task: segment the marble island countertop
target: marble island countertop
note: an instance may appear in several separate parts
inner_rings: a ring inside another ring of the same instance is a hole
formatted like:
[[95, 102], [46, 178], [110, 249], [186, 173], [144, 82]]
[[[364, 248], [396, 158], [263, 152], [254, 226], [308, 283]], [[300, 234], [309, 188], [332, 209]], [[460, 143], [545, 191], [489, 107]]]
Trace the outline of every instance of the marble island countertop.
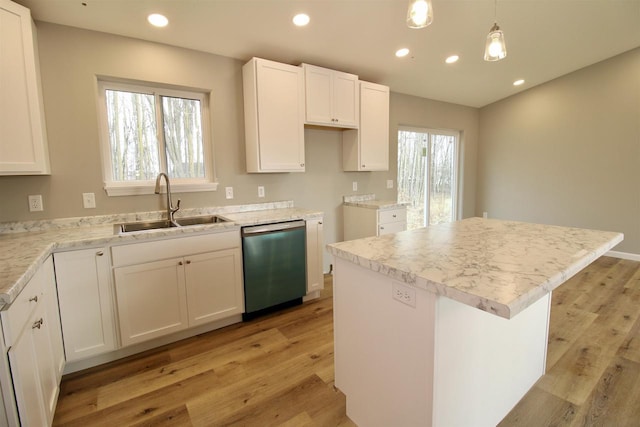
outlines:
[[470, 218], [460, 221], [387, 235], [331, 244], [326, 246], [331, 254], [410, 285], [435, 293], [508, 319], [514, 316], [554, 289], [623, 240], [621, 233], [478, 218]]
[[59, 251], [128, 243], [152, 239], [167, 238], [205, 232], [218, 232], [237, 229], [241, 226], [322, 217], [322, 212], [293, 207], [292, 201], [251, 205], [231, 206], [216, 208], [185, 209], [175, 216], [219, 215], [230, 221], [228, 222], [116, 234], [113, 226], [117, 223], [161, 219], [164, 211], [126, 214], [13, 223], [0, 223], [0, 307], [11, 303], [50, 254]]

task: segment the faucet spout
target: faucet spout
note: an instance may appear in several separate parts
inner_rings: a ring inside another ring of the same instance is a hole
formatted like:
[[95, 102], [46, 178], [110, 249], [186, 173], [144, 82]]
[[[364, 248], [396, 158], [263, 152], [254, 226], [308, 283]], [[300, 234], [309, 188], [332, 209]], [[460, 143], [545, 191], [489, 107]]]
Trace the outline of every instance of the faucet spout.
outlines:
[[179, 224], [174, 220], [174, 215], [180, 208], [180, 199], [178, 199], [176, 207], [173, 207], [171, 197], [171, 191], [170, 180], [167, 174], [162, 172], [157, 175], [155, 186], [155, 194], [161, 194], [161, 181], [164, 176], [166, 184], [166, 190], [167, 196], [166, 200], [167, 210], [167, 218], [173, 226], [179, 227]]

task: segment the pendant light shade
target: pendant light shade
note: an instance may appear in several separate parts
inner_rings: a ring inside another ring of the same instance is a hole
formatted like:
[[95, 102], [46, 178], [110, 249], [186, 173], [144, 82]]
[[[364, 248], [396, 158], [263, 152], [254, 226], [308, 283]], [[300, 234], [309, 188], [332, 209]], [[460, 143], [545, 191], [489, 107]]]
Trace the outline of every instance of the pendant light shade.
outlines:
[[423, 28], [431, 24], [433, 20], [433, 9], [431, 0], [410, 0], [407, 15], [407, 27], [417, 29]]
[[498, 25], [495, 22], [487, 36], [485, 48], [484, 59], [486, 61], [497, 61], [506, 57], [507, 54], [505, 41], [503, 32], [500, 29]]

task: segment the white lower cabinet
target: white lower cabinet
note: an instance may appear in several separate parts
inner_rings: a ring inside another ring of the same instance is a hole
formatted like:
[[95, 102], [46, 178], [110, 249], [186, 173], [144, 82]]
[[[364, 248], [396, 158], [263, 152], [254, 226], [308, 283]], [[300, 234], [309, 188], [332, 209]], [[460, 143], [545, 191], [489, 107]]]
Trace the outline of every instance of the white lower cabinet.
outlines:
[[[236, 231], [113, 247], [115, 286], [121, 342], [123, 347], [156, 338], [188, 328], [243, 313], [244, 301], [242, 274], [242, 261], [239, 231]], [[160, 259], [163, 254], [172, 258]], [[118, 266], [121, 262], [132, 264]]]
[[96, 248], [54, 254], [57, 287], [65, 350], [67, 363], [115, 350], [117, 346], [115, 331], [109, 252], [104, 248]]
[[343, 205], [344, 229], [344, 240], [352, 240], [366, 237], [377, 236], [394, 233], [406, 230], [406, 207], [396, 207], [389, 209], [377, 209], [373, 207], [366, 207]]
[[122, 345], [125, 346], [145, 341], [187, 328], [188, 324], [183, 258], [171, 259], [124, 267], [114, 268], [117, 303]]
[[320, 219], [312, 219], [306, 221], [307, 271], [307, 293], [317, 291], [324, 288], [323, 264], [324, 237], [323, 239], [323, 221], [321, 217]]
[[187, 297], [187, 304], [189, 316], [188, 322], [190, 327], [221, 319], [234, 314], [240, 314], [243, 310], [243, 290], [238, 288], [238, 282], [242, 286], [241, 249], [237, 248], [190, 256], [186, 258], [185, 270]]
[[395, 233], [406, 230], [407, 223], [406, 222], [406, 208], [399, 208], [387, 210], [378, 210], [378, 236], [382, 235]]
[[[2, 326], [5, 347], [7, 352], [14, 395], [20, 424], [24, 426], [34, 426], [51, 425], [59, 392], [61, 370], [64, 366], [61, 331], [55, 315], [50, 315], [50, 308], [58, 304], [56, 299], [50, 304], [49, 299], [55, 298], [55, 279], [53, 275], [53, 263], [51, 257], [49, 257], [9, 307], [1, 312]], [[15, 420], [10, 416], [10, 423]]]

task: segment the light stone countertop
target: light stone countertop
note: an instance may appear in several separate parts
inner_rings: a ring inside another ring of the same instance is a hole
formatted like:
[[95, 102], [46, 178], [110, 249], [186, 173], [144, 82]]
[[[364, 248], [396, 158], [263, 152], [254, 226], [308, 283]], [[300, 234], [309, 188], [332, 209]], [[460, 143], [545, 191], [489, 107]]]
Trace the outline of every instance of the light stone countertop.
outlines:
[[216, 214], [230, 220], [230, 222], [117, 234], [114, 233], [114, 223], [150, 220], [161, 218], [165, 211], [140, 213], [125, 215], [111, 215], [15, 223], [0, 223], [0, 307], [13, 301], [49, 255], [55, 252], [93, 247], [131, 243], [146, 240], [184, 236], [196, 233], [212, 233], [238, 229], [242, 226], [299, 219], [309, 219], [322, 217], [323, 213], [294, 207], [292, 202], [276, 202], [264, 204], [182, 210], [181, 216]]
[[409, 203], [386, 200], [377, 200], [375, 194], [366, 194], [362, 195], [343, 196], [343, 205], [364, 208], [386, 210], [406, 207]]
[[327, 245], [329, 252], [333, 255], [417, 288], [424, 289], [507, 319], [511, 318], [563, 283], [623, 240], [621, 233], [478, 218], [470, 219], [387, 235], [337, 243]]

